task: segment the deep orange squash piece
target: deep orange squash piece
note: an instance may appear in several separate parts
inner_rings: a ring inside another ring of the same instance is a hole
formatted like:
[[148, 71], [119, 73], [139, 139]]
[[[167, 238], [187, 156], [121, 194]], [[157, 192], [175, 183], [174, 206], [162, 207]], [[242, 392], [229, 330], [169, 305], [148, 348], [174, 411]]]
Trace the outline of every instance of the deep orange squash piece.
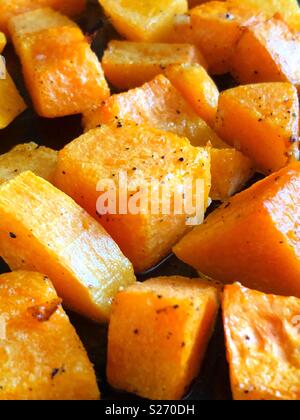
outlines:
[[228, 200], [231, 196], [240, 191], [241, 191], [246, 184], [253, 176], [255, 172], [255, 169], [252, 161], [234, 148], [223, 148], [221, 149], [211, 148], [211, 176], [212, 176], [210, 196], [212, 200], [224, 201]]
[[168, 66], [174, 64], [185, 64], [198, 63], [206, 68], [206, 63], [199, 50], [194, 46], [190, 44], [143, 43], [122, 41], [111, 41], [103, 56], [102, 65], [107, 79], [116, 87], [122, 90], [126, 90], [140, 86], [149, 81], [162, 72]]
[[[194, 214], [183, 209], [177, 215], [174, 211], [175, 192], [185, 185], [186, 179], [190, 180], [192, 198], [196, 193], [200, 201], [198, 209], [202, 218], [207, 205], [210, 187], [210, 154], [208, 148], [196, 148], [190, 145], [188, 140], [166, 132], [154, 129], [148, 126], [124, 125], [114, 126], [102, 126], [97, 129], [91, 130], [68, 145], [59, 154], [56, 178], [56, 185], [84, 208], [101, 223], [117, 242], [123, 252], [133, 264], [137, 272], [142, 272], [155, 265], [169, 253], [172, 247], [190, 228], [187, 224], [187, 219]], [[116, 194], [116, 206], [100, 202], [111, 187]], [[144, 196], [149, 191], [146, 204], [136, 203], [137, 209], [131, 210], [139, 192]], [[162, 197], [170, 197], [170, 210], [164, 210]], [[119, 183], [124, 179], [124, 173], [127, 177], [128, 191]], [[203, 191], [196, 192], [197, 179], [202, 183]], [[160, 184], [153, 188], [152, 180]], [[106, 180], [104, 185], [99, 187], [99, 182]], [[125, 204], [119, 205], [120, 197]], [[99, 209], [98, 205], [104, 210], [104, 215]], [[155, 191], [159, 191], [159, 195], [155, 195]]]
[[9, 23], [9, 29], [15, 47], [21, 61], [26, 84], [32, 99], [36, 112], [43, 117], [52, 118], [81, 113], [109, 96], [109, 89], [105, 80], [102, 69], [97, 57], [92, 51], [82, 32], [71, 20], [50, 9], [40, 9], [23, 14], [11, 19]]
[[71, 309], [97, 321], [103, 321], [109, 318], [111, 302], [117, 292], [122, 288], [135, 282], [135, 278], [131, 264], [123, 255], [115, 243], [99, 224], [82, 209], [69, 197], [46, 181], [30, 172], [25, 172], [0, 187], [0, 213], [1, 217], [0, 238], [0, 254], [12, 269], [22, 269], [38, 271], [44, 273], [50, 277], [60, 297], [64, 298], [64, 304]]
[[113, 308], [109, 330], [107, 374], [109, 383], [115, 388], [128, 391], [150, 399], [171, 400], [182, 398], [187, 391], [193, 379], [198, 375], [214, 325], [219, 305], [219, 294], [218, 290], [200, 279], [190, 279], [179, 277], [160, 277], [127, 289], [117, 295]]
[[300, 89], [300, 35], [296, 34], [289, 28], [287, 24], [280, 19], [273, 18], [263, 22], [259, 22], [243, 29], [243, 33], [235, 49], [231, 64], [231, 72], [238, 82], [242, 84], [250, 83], [271, 82], [290, 82]]
[[230, 283], [237, 281], [248, 287], [270, 293], [300, 297], [300, 236], [299, 232], [300, 216], [299, 196], [298, 192], [300, 187], [300, 162], [288, 166], [266, 178], [243, 192], [235, 196], [210, 215], [202, 225], [196, 228], [179, 242], [174, 249], [175, 254], [182, 260], [210, 277], [225, 283]]
[[[0, 71], [4, 71], [3, 77], [1, 73], [0, 84], [0, 129], [6, 128], [17, 116], [24, 112], [27, 107], [16, 86], [13, 80], [7, 71], [4, 63], [2, 69], [2, 61], [0, 63]], [[0, 56], [0, 60], [3, 60], [3, 56]]]
[[[241, 35], [241, 28], [246, 27], [252, 23], [263, 19], [261, 15], [250, 8], [243, 7], [240, 2], [239, 6], [235, 6], [227, 2], [217, 1], [212, 1], [203, 4], [195, 8], [190, 11], [191, 21], [191, 30], [190, 32], [191, 40], [201, 51], [208, 64], [208, 69], [210, 74], [223, 74], [228, 72], [231, 67], [231, 61], [235, 46]], [[185, 37], [189, 32], [185, 31]]]
[[58, 297], [49, 279], [43, 275], [35, 272], [18, 271], [0, 276], [0, 329], [1, 333], [0, 346], [0, 400], [98, 400], [100, 396], [93, 367], [79, 338], [60, 304], [61, 300]]
[[190, 103], [200, 117], [206, 121], [210, 126], [214, 126], [218, 104], [219, 92], [217, 87], [206, 71], [202, 66], [198, 65], [183, 64], [181, 65], [173, 65], [168, 67], [165, 72], [166, 76], [171, 82], [180, 92], [185, 99]]
[[280, 169], [294, 159], [298, 159], [299, 155], [298, 130], [299, 120], [299, 108], [297, 92], [296, 88], [289, 83], [267, 83], [242, 86], [222, 92], [219, 98], [219, 105], [215, 129], [222, 139], [238, 149], [254, 161], [259, 170], [267, 174]]
[[86, 0], [1, 0], [0, 7], [0, 30], [4, 31], [7, 35], [8, 31], [7, 26], [9, 19], [20, 14], [22, 14], [32, 10], [44, 7], [50, 7], [61, 12], [62, 13], [71, 16], [76, 15], [83, 11], [86, 5]]
[[223, 299], [223, 313], [226, 339], [227, 355], [230, 369], [232, 394], [235, 400], [300, 400], [300, 366], [299, 361], [300, 333], [299, 328], [300, 300], [292, 297], [283, 297], [265, 294], [244, 288], [239, 283], [234, 285], [226, 286]]

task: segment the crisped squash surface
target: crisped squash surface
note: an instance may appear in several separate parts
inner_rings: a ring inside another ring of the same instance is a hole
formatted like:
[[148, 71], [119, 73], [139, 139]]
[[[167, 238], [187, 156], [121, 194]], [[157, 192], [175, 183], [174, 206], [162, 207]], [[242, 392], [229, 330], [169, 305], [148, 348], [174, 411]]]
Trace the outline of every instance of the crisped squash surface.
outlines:
[[[26, 109], [26, 105], [23, 99], [17, 89], [14, 82], [8, 72], [5, 71], [4, 78], [0, 77], [0, 129], [7, 127], [12, 121]], [[0, 55], [0, 60], [4, 59]]]
[[0, 352], [0, 400], [99, 400], [99, 393], [93, 368], [81, 343], [74, 329], [62, 308], [56, 293], [49, 279], [43, 275], [35, 272], [18, 271], [0, 276], [0, 295], [1, 329]]
[[264, 22], [260, 22], [252, 25], [245, 28], [241, 37], [236, 47], [231, 64], [231, 72], [238, 82], [242, 84], [250, 83], [287, 81], [293, 83], [299, 90], [300, 84], [300, 35], [292, 32], [289, 28], [286, 23], [279, 19], [272, 18]]
[[[146, 126], [138, 126], [134, 125], [118, 126], [103, 126], [95, 130], [91, 130], [68, 145], [60, 152], [56, 178], [56, 185], [70, 196], [100, 222], [116, 241], [124, 253], [131, 260], [137, 272], [142, 272], [156, 264], [170, 252], [171, 248], [189, 228], [186, 224], [187, 213], [175, 215], [171, 205], [170, 214], [163, 214], [161, 198], [154, 195], [151, 201], [155, 210], [146, 206], [146, 214], [133, 214], [127, 208], [127, 204], [135, 194], [144, 188], [151, 188], [152, 179], [160, 183], [159, 190], [165, 185], [172, 201], [175, 191], [185, 182], [186, 178], [196, 181], [196, 179], [203, 180], [205, 192], [204, 203], [204, 209], [206, 208], [210, 185], [210, 156], [209, 149], [192, 147], [187, 139]], [[103, 192], [97, 191], [99, 180], [112, 180], [116, 189], [118, 202], [120, 192], [119, 181], [121, 177], [120, 172], [126, 173], [128, 178], [128, 195], [125, 191], [126, 208], [124, 213], [117, 205], [114, 214], [107, 208], [108, 215], [96, 215], [97, 203]], [[195, 185], [192, 182], [192, 195]]]
[[234, 399], [239, 400], [300, 400], [300, 366], [299, 362], [300, 352], [299, 318], [300, 310], [300, 300], [292, 297], [282, 297], [270, 295], [247, 289], [238, 284], [226, 286], [223, 301], [223, 313], [227, 346], [227, 355], [230, 366], [231, 384]]
[[214, 125], [218, 104], [219, 92], [217, 87], [204, 68], [199, 65], [192, 65], [184, 64], [182, 65], [173, 65], [168, 67], [165, 73], [166, 76], [171, 82], [180, 92], [183, 96], [192, 106], [200, 117], [206, 121], [210, 126]]
[[126, 38], [133, 41], [141, 41], [154, 42], [163, 38], [165, 34], [169, 32], [173, 19], [174, 15], [186, 13], [188, 9], [188, 5], [186, 0], [165, 0], [162, 2], [159, 0], [99, 0], [99, 2], [117, 30], [122, 35]]
[[52, 183], [57, 163], [58, 152], [49, 148], [43, 146], [39, 146], [33, 142], [30, 143], [22, 144], [16, 146], [9, 152], [0, 156], [0, 184], [1, 184], [15, 177], [21, 173], [29, 170]]
[[164, 277], [154, 279], [130, 288], [118, 294], [113, 306], [112, 316], [109, 331], [108, 358], [107, 372], [109, 383], [116, 388], [128, 391], [150, 399], [179, 399], [186, 393], [193, 379], [197, 376], [214, 326], [219, 304], [219, 294], [218, 290], [202, 281], [176, 277]]
[[218, 113], [215, 128], [221, 138], [253, 160], [259, 170], [265, 173], [270, 173], [279, 169], [290, 161], [299, 157], [298, 129], [299, 119], [299, 108], [297, 91], [290, 83], [266, 83], [243, 86], [225, 91], [220, 95]]
[[86, 130], [96, 127], [101, 124], [113, 124], [122, 125], [129, 121], [139, 124], [147, 124], [152, 127], [171, 132], [183, 137], [187, 137], [195, 146], [206, 146], [210, 140], [213, 145], [224, 144], [215, 133], [196, 112], [188, 102], [184, 99], [180, 93], [165, 76], [159, 74], [156, 78], [140, 87], [121, 94], [111, 96], [107, 101], [98, 108], [93, 109], [85, 113], [83, 122]]
[[194, 46], [190, 44], [144, 43], [121, 41], [111, 41], [103, 56], [102, 65], [106, 76], [111, 83], [118, 88], [125, 90], [137, 87], [149, 81], [162, 72], [168, 66], [174, 64], [184, 64], [197, 63], [206, 67], [206, 63], [199, 50]]
[[36, 112], [41, 116], [49, 118], [59, 117], [83, 112], [109, 96], [109, 89], [105, 80], [102, 69], [97, 57], [92, 51], [81, 30], [68, 18], [50, 9], [39, 9], [16, 17], [10, 21], [9, 27], [13, 42], [22, 64], [25, 81], [33, 102]]
[[238, 7], [229, 3], [220, 1], [212, 1], [203, 4], [195, 8], [190, 11], [192, 29], [190, 33], [191, 38], [203, 54], [208, 64], [209, 72], [213, 74], [225, 74], [231, 69], [231, 61], [235, 46], [241, 35], [241, 28], [251, 24], [262, 19], [259, 13], [254, 13], [252, 9], [244, 7], [241, 1]]
[[26, 269], [38, 271], [46, 274], [51, 278], [59, 296], [63, 298], [66, 306], [80, 313], [97, 321], [103, 321], [109, 317], [111, 300], [120, 288], [133, 283], [135, 279], [131, 265], [108, 234], [83, 210], [70, 198], [47, 182], [30, 172], [25, 172], [0, 187], [0, 213], [1, 217], [0, 240], [0, 254], [12, 269]]
[[86, 0], [1, 0], [0, 7], [0, 29], [6, 33], [8, 33], [7, 25], [10, 18], [27, 12], [36, 9], [43, 7], [50, 7], [59, 11], [67, 15], [74, 15], [80, 13], [84, 9], [86, 4]]
[[297, 191], [300, 187], [300, 162], [288, 166], [257, 183], [250, 188], [235, 196], [208, 217], [203, 225], [196, 228], [179, 242], [174, 249], [175, 254], [184, 261], [210, 277], [225, 283], [231, 283], [237, 280], [248, 287], [270, 293], [300, 297], [300, 244], [299, 237], [300, 209]]

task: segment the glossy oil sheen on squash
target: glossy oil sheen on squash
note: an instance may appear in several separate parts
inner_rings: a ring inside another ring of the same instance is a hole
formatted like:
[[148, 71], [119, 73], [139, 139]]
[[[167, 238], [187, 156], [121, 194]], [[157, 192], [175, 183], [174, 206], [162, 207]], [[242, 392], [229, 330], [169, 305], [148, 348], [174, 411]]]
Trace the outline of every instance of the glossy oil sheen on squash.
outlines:
[[[204, 197], [200, 190], [199, 194], [200, 206], [204, 205], [203, 212], [207, 205], [210, 186], [210, 157], [209, 148], [193, 148], [187, 139], [146, 126], [126, 125], [121, 126], [102, 126], [97, 129], [91, 130], [68, 145], [59, 154], [56, 179], [56, 185], [70, 196], [100, 222], [116, 241], [124, 253], [133, 264], [137, 272], [142, 272], [150, 268], [167, 256], [173, 245], [191, 228], [186, 224], [187, 214], [184, 209], [178, 215], [172, 210], [175, 193], [183, 186], [187, 178], [191, 180], [191, 196], [195, 198], [196, 179], [204, 182]], [[108, 179], [116, 192], [117, 206], [108, 207], [106, 215], [97, 214], [97, 205], [103, 194], [107, 192], [107, 183], [100, 189], [99, 182]], [[129, 203], [136, 199], [136, 193], [142, 191], [151, 191], [145, 205], [138, 204], [137, 214], [128, 210]], [[170, 211], [163, 211], [162, 197], [152, 194], [152, 180], [159, 182], [158, 190], [161, 196], [163, 185], [166, 190], [164, 198], [170, 197], [171, 206]], [[125, 173], [128, 180], [128, 192], [118, 183], [124, 178]], [[125, 198], [125, 212], [118, 204], [120, 196]]]
[[16, 146], [7, 153], [0, 155], [0, 184], [10, 180], [25, 171], [31, 171], [35, 174], [45, 179], [50, 182], [54, 182], [53, 181], [57, 163], [58, 152], [49, 148], [43, 146], [39, 146], [33, 142], [22, 144]]
[[296, 298], [270, 295], [247, 289], [238, 284], [226, 286], [223, 301], [223, 313], [226, 339], [227, 355], [230, 366], [231, 384], [234, 400], [300, 400], [300, 341], [299, 326], [300, 300]]
[[123, 255], [115, 243], [99, 224], [82, 209], [69, 197], [46, 181], [30, 172], [25, 172], [0, 187], [0, 213], [1, 217], [0, 240], [0, 254], [12, 269], [25, 269], [37, 271], [44, 273], [50, 277], [60, 297], [64, 298], [64, 304], [71, 309], [97, 321], [108, 320], [110, 312], [111, 301], [119, 289], [135, 282], [135, 278], [131, 264]]
[[156, 78], [140, 87], [121, 94], [111, 96], [105, 103], [94, 109], [84, 114], [84, 118], [83, 123], [86, 130], [96, 127], [101, 124], [113, 124], [122, 125], [129, 121], [139, 124], [146, 124], [152, 127], [163, 130], [172, 132], [180, 136], [188, 138], [194, 146], [206, 146], [209, 141], [214, 145], [225, 145], [216, 134], [196, 112], [190, 104], [184, 99], [180, 93], [165, 76], [159, 74]]
[[105, 80], [101, 65], [97, 57], [92, 50], [80, 28], [68, 18], [50, 9], [39, 9], [14, 17], [9, 23], [9, 28], [13, 43], [21, 62], [25, 81], [37, 114], [43, 117], [52, 118], [81, 113], [109, 96], [109, 89]]
[[163, 2], [159, 0], [98, 0], [106, 14], [111, 20], [118, 32], [126, 38], [133, 41], [139, 41], [154, 42], [163, 38], [165, 33], [168, 33], [172, 24], [174, 15], [185, 13], [188, 11], [188, 7], [187, 0], [164, 0]]
[[0, 29], [6, 33], [8, 33], [8, 29], [7, 26], [9, 19], [17, 15], [25, 13], [29, 11], [43, 7], [50, 7], [59, 11], [67, 15], [72, 16], [78, 14], [84, 10], [86, 4], [86, 0], [1, 0], [0, 5]]
[[220, 94], [218, 112], [215, 128], [221, 138], [253, 160], [260, 171], [267, 174], [280, 169], [291, 161], [299, 158], [298, 128], [299, 122], [299, 108], [297, 91], [295, 87], [289, 83], [267, 83], [242, 86], [225, 91]]
[[208, 216], [204, 224], [196, 228], [175, 246], [174, 251], [179, 258], [210, 277], [225, 283], [240, 281], [245, 286], [265, 292], [283, 295], [300, 297], [300, 235], [299, 231], [300, 217], [299, 195], [300, 181], [300, 162], [288, 166], [257, 183], [250, 188], [232, 198], [218, 209]]
[[273, 18], [250, 26], [244, 29], [243, 34], [236, 47], [231, 64], [231, 72], [238, 82], [242, 84], [266, 82], [289, 82], [295, 85], [299, 91], [300, 85], [300, 35], [292, 32], [285, 22], [280, 19]]
[[118, 294], [114, 303], [109, 331], [107, 375], [109, 383], [116, 388], [128, 391], [150, 399], [166, 400], [181, 399], [188, 390], [192, 381], [198, 374], [210, 338], [213, 330], [219, 304], [219, 291], [206, 282], [199, 279], [190, 279], [179, 277], [162, 277], [147, 281]]
[[0, 275], [0, 296], [1, 328], [0, 353], [0, 400], [97, 400], [100, 396], [94, 371], [85, 350], [67, 316], [61, 306], [57, 295], [49, 279], [43, 275], [35, 272], [18, 271], [11, 273]]
[[120, 41], [111, 41], [103, 56], [102, 65], [107, 79], [116, 87], [123, 90], [126, 90], [140, 86], [149, 81], [162, 72], [168, 66], [172, 64], [183, 64], [198, 63], [206, 68], [206, 63], [199, 50], [194, 46], [190, 44], [180, 43], [176, 44], [158, 43], [148, 43]]

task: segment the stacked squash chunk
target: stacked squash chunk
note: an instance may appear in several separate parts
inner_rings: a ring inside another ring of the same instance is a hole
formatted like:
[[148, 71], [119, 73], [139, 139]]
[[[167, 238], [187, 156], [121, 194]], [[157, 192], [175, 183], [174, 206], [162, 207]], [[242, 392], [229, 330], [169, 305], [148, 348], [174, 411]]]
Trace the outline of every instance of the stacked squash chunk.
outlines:
[[15, 49], [20, 58], [27, 87], [30, 93], [36, 112], [41, 116], [49, 118], [59, 117], [83, 112], [97, 102], [107, 98], [110, 93], [98, 58], [92, 51], [80, 28], [70, 19], [51, 9], [37, 9], [37, 10], [16, 16], [9, 21], [9, 32], [12, 38]]

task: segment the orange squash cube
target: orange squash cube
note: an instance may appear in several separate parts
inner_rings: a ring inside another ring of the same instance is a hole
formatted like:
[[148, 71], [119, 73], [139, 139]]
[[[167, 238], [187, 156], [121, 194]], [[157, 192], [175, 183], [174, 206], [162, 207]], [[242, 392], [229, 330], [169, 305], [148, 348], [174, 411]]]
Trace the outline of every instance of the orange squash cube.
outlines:
[[[278, 14], [288, 23], [292, 22], [295, 16], [300, 12], [298, 0], [262, 0], [264, 1], [258, 0], [243, 0], [243, 6], [248, 8], [255, 9], [258, 11], [262, 11], [267, 17], [271, 18], [275, 15]], [[240, 0], [227, 0], [231, 3], [239, 6], [241, 2]]]
[[9, 19], [17, 15], [25, 13], [30, 11], [36, 9], [44, 7], [50, 7], [70, 16], [76, 15], [83, 11], [86, 5], [86, 0], [1, 0], [0, 7], [0, 30], [8, 34], [8, 29], [7, 27]]
[[53, 182], [58, 156], [58, 152], [49, 148], [43, 146], [39, 146], [33, 142], [17, 145], [7, 153], [0, 155], [0, 184], [7, 182], [21, 173], [30, 170], [35, 174], [51, 182]]
[[128, 391], [149, 399], [168, 400], [181, 399], [188, 390], [193, 379], [198, 375], [214, 326], [219, 304], [219, 290], [199, 279], [190, 279], [179, 277], [163, 277], [150, 280], [129, 288], [118, 294], [113, 304], [113, 309], [109, 329], [107, 373], [109, 383], [115, 388]]
[[172, 132], [182, 137], [186, 137], [196, 146], [206, 146], [209, 141], [214, 145], [225, 145], [216, 134], [197, 114], [190, 104], [184, 99], [180, 93], [165, 76], [159, 74], [156, 78], [140, 87], [127, 92], [112, 96], [99, 107], [88, 111], [84, 115], [83, 124], [86, 130], [97, 127], [102, 124], [108, 124], [123, 125], [129, 122], [154, 127], [158, 129]]
[[13, 42], [21, 61], [25, 80], [36, 111], [40, 116], [52, 118], [81, 113], [109, 96], [109, 89], [105, 80], [102, 69], [97, 57], [92, 51], [81, 30], [71, 21], [66, 17], [50, 9], [39, 9], [10, 19], [9, 28]]
[[213, 126], [215, 121], [218, 104], [219, 92], [217, 87], [204, 68], [198, 65], [181, 64], [183, 65], [175, 65], [169, 66], [165, 72], [166, 76], [195, 110], [199, 116], [211, 126]]
[[108, 80], [116, 87], [122, 90], [126, 90], [140, 86], [149, 81], [159, 74], [161, 74], [166, 67], [172, 64], [184, 64], [197, 63], [207, 66], [200, 52], [192, 44], [176, 44], [154, 43], [141, 43], [122, 41], [111, 41], [104, 55], [102, 62], [103, 69]]
[[175, 246], [174, 251], [179, 258], [206, 275], [220, 281], [225, 284], [239, 281], [245, 286], [268, 293], [300, 297], [300, 260], [299, 251], [300, 247], [299, 232], [300, 209], [297, 192], [300, 187], [300, 162], [288, 166], [257, 183], [250, 188], [235, 196], [207, 217], [206, 221], [187, 235]]
[[100, 396], [94, 371], [85, 350], [67, 316], [60, 305], [61, 301], [58, 297], [49, 279], [43, 275], [35, 272], [18, 271], [11, 273], [0, 275], [0, 328], [1, 332], [0, 347], [0, 400], [98, 400]]
[[24, 101], [16, 87], [14, 82], [11, 77], [7, 71], [3, 61], [2, 62], [3, 57], [0, 55], [0, 129], [4, 129], [19, 115], [24, 112], [27, 107]]
[[188, 10], [187, 0], [165, 0], [162, 2], [158, 0], [149, 0], [145, 1], [135, 0], [99, 0], [99, 2], [110, 19], [118, 32], [126, 38], [133, 41], [139, 41], [154, 42], [163, 38], [165, 34], [169, 32], [171, 26], [175, 15], [186, 13]]
[[264, 83], [237, 87], [223, 92], [219, 98], [218, 113], [215, 128], [222, 139], [242, 152], [254, 161], [260, 171], [267, 174], [280, 169], [294, 159], [298, 159], [299, 155], [298, 129], [299, 123], [299, 107], [297, 91], [295, 87], [289, 83]]
[[241, 153], [235, 149], [219, 149], [213, 148], [211, 151], [211, 176], [212, 176], [210, 196], [212, 200], [225, 201], [233, 195], [241, 190], [253, 176], [255, 172], [252, 161]]
[[191, 21], [191, 35], [195, 45], [199, 48], [207, 62], [209, 73], [214, 74], [226, 74], [231, 68], [231, 61], [235, 46], [241, 35], [241, 27], [245, 27], [252, 23], [262, 19], [259, 13], [254, 13], [252, 9], [246, 8], [240, 5], [237, 7], [226, 2], [218, 1], [212, 1], [203, 4], [195, 8], [190, 11]]
[[135, 278], [131, 264], [122, 254], [116, 244], [100, 225], [83, 210], [69, 197], [46, 181], [30, 172], [25, 172], [12, 180], [3, 184], [0, 188], [0, 213], [1, 217], [0, 238], [0, 254], [12, 269], [23, 269], [43, 272], [51, 278], [59, 296], [63, 298], [66, 306], [75, 311], [96, 321], [108, 320], [110, 314], [111, 302], [117, 292], [122, 288], [135, 282]]
[[264, 22], [260, 22], [244, 28], [243, 33], [235, 49], [231, 65], [231, 72], [238, 82], [242, 84], [250, 83], [271, 82], [290, 82], [300, 89], [300, 36], [294, 33], [282, 20], [273, 18]]
[[[191, 191], [189, 196], [193, 198], [194, 207], [197, 194], [198, 200], [197, 210], [201, 220], [207, 205], [210, 186], [210, 149], [192, 147], [187, 139], [146, 126], [122, 125], [117, 126], [102, 126], [97, 129], [91, 130], [68, 145], [60, 152], [56, 175], [56, 185], [72, 198], [98, 220], [117, 242], [123, 252], [133, 264], [136, 271], [141, 273], [155, 265], [168, 255], [173, 245], [190, 229], [186, 220], [194, 216], [193, 211], [187, 212], [182, 206], [179, 212], [174, 211], [177, 191], [181, 198], [186, 179], [190, 180]], [[100, 204], [106, 197], [111, 187], [116, 194], [116, 205]], [[163, 198], [169, 197], [170, 208], [163, 206]], [[127, 175], [127, 192], [125, 190], [123, 173]], [[131, 211], [138, 197], [142, 202], [136, 204], [137, 210]], [[200, 181], [202, 189], [197, 192], [196, 180]], [[105, 180], [105, 185], [99, 189], [99, 184]], [[124, 204], [120, 204], [120, 196]], [[153, 188], [153, 181], [157, 182]]]
[[268, 295], [255, 291], [247, 289], [238, 284], [226, 286], [223, 299], [223, 312], [227, 349], [227, 355], [230, 367], [232, 393], [235, 400], [300, 400], [300, 369], [299, 364], [300, 332], [299, 328], [300, 300], [293, 297], [283, 297], [272, 295]]

